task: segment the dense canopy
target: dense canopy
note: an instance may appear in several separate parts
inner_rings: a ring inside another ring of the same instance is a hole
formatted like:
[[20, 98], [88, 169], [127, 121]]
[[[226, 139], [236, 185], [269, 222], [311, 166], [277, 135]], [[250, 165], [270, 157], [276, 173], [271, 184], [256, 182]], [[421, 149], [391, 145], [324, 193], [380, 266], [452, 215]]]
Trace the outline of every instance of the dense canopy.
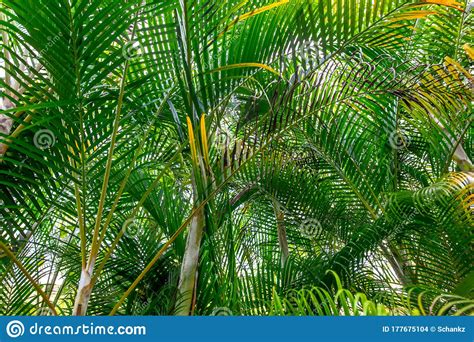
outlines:
[[474, 213], [474, 134], [473, 119], [474, 3], [443, 0], [78, 0], [3, 0], [1, 5], [0, 92], [0, 315], [357, 315], [466, 315], [474, 313]]

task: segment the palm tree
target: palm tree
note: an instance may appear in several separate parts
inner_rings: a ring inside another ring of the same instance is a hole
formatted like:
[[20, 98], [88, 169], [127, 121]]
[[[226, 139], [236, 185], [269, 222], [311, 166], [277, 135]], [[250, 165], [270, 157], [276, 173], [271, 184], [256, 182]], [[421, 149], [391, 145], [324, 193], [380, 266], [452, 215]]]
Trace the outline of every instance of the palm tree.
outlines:
[[0, 114], [1, 282], [1, 315], [87, 314], [178, 315], [241, 314], [255, 315], [320, 314], [470, 314], [473, 310], [473, 193], [472, 62], [474, 58], [472, 4], [446, 0], [405, 1], [311, 0], [200, 1], [110, 0], [4, 0], [1, 9], [1, 83], [3, 108]]

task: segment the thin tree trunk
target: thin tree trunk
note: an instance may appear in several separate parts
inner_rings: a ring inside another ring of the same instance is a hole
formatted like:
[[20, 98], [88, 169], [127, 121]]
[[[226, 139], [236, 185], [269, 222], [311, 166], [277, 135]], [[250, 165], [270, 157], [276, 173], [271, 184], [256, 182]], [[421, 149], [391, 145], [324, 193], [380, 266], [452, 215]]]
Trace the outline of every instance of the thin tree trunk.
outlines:
[[394, 245], [384, 246], [382, 243], [381, 248], [384, 256], [387, 260], [391, 266], [397, 277], [402, 285], [405, 286], [409, 285], [413, 283], [413, 276], [407, 267], [408, 262], [405, 257], [400, 254]]
[[185, 252], [183, 257], [180, 277], [178, 289], [180, 295], [179, 302], [176, 314], [186, 316], [191, 314], [193, 299], [195, 292], [196, 277], [199, 260], [200, 247], [203, 234], [205, 220], [204, 219], [204, 212], [202, 208], [196, 213], [191, 222], [189, 232], [186, 243]]
[[93, 265], [85, 269], [82, 269], [76, 297], [73, 311], [73, 315], [78, 316], [83, 316], [86, 314], [88, 305], [90, 298], [92, 289], [91, 280], [91, 276], [93, 269]]
[[[6, 86], [3, 96], [0, 100], [0, 110], [8, 110], [14, 108], [16, 106], [11, 99], [18, 100], [18, 94], [21, 95], [25, 92], [25, 88], [20, 86], [20, 83], [14, 79], [10, 73], [10, 64], [11, 57], [9, 49], [7, 48], [10, 44], [8, 35], [6, 30], [0, 27], [4, 49], [4, 69], [5, 73], [4, 78], [4, 82]], [[10, 141], [7, 137], [11, 134], [12, 128], [14, 123], [13, 114], [0, 114], [0, 157], [4, 156], [8, 149]], [[43, 68], [41, 64], [33, 65], [32, 65], [37, 72]], [[20, 70], [25, 73], [28, 67], [24, 64], [20, 65]], [[6, 16], [2, 13], [0, 13], [0, 20], [6, 20]], [[20, 117], [21, 113], [16, 113], [15, 116]], [[30, 72], [28, 76], [33, 77], [32, 72]]]
[[[6, 141], [6, 137], [10, 134], [13, 123], [13, 119], [11, 117], [4, 114], [0, 114], [0, 137], [5, 137], [1, 139], [5, 139]], [[13, 103], [6, 97], [5, 96], [2, 100], [2, 104], [0, 104], [0, 110], [6, 110], [10, 109], [14, 107]], [[0, 142], [0, 156], [4, 155], [7, 149], [7, 144], [3, 142]]]
[[451, 143], [456, 144], [457, 142], [456, 148], [453, 154], [452, 158], [456, 163], [461, 170], [468, 172], [474, 170], [474, 166], [468, 155], [466, 153], [461, 143], [456, 141], [456, 137], [449, 133], [444, 126], [433, 114], [428, 112], [428, 114], [433, 120], [442, 130], [446, 135], [450, 139]]
[[286, 264], [287, 260], [289, 256], [289, 252], [287, 239], [286, 228], [284, 222], [284, 213], [278, 201], [274, 199], [273, 204], [275, 215], [277, 223], [277, 229], [279, 245], [281, 252], [281, 263], [282, 269]]
[[[11, 87], [13, 86], [13, 82], [9, 72], [9, 67], [10, 53], [7, 47], [9, 45], [9, 41], [7, 31], [2, 28], [2, 39], [4, 46], [4, 66], [5, 74], [4, 79], [7, 86]], [[9, 135], [13, 124], [13, 119], [9, 116], [4, 114], [0, 114], [0, 139], [2, 135], [6, 137]], [[0, 107], [1, 110], [6, 110], [10, 109], [14, 107], [14, 105], [8, 97], [4, 96], [1, 100]], [[4, 142], [0, 142], [0, 156], [3, 156], [6, 151], [7, 146]], [[4, 20], [6, 19], [3, 13], [0, 13], [0, 19]], [[11, 93], [9, 89], [5, 89], [5, 96], [7, 93]]]
[[77, 316], [82, 316], [86, 315], [88, 305], [93, 287], [91, 281], [96, 261], [96, 256], [91, 256], [90, 261], [86, 267], [82, 269], [79, 283], [74, 305], [73, 314]]
[[458, 144], [455, 151], [453, 155], [453, 159], [457, 164], [461, 170], [467, 172], [474, 171], [474, 166], [469, 158], [466, 153], [462, 145]]

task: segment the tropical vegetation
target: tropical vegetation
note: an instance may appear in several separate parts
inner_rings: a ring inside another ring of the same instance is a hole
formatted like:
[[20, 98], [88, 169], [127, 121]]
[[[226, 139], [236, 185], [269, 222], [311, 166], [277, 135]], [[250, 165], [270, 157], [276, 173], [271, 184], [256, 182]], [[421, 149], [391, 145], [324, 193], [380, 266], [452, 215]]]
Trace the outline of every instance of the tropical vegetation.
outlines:
[[0, 56], [0, 315], [472, 315], [474, 311], [474, 164], [473, 89], [474, 31], [474, 2], [446, 0], [56, 0], [3, 0], [0, 6], [1, 47]]

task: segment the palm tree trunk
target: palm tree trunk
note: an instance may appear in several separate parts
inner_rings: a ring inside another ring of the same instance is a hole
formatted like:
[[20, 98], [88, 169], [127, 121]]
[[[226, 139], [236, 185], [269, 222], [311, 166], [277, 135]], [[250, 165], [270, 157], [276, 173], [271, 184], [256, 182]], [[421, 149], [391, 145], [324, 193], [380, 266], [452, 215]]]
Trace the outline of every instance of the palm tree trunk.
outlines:
[[453, 159], [461, 170], [466, 172], [470, 172], [474, 171], [474, 166], [461, 144], [458, 144], [455, 151], [453, 155]]
[[197, 211], [190, 224], [190, 229], [187, 238], [185, 250], [183, 258], [178, 289], [180, 295], [178, 308], [176, 314], [186, 316], [191, 314], [193, 299], [195, 292], [196, 276], [198, 267], [200, 247], [204, 229], [204, 210], [201, 209]]
[[[9, 73], [10, 53], [7, 47], [9, 45], [7, 31], [2, 29], [2, 39], [4, 47], [4, 64], [5, 74], [4, 79], [7, 86], [12, 87], [12, 81], [11, 77]], [[9, 135], [13, 124], [12, 118], [4, 114], [0, 114], [0, 134], [7, 136]], [[4, 96], [1, 100], [0, 106], [0, 110], [7, 110], [13, 108], [14, 106], [13, 104], [7, 96]], [[0, 142], [0, 156], [3, 156], [6, 151], [7, 146], [4, 142]], [[0, 20], [7, 20], [3, 13], [0, 13]], [[11, 93], [8, 89], [4, 93]]]
[[407, 286], [413, 284], [414, 278], [413, 274], [412, 274], [407, 266], [408, 264], [408, 260], [400, 254], [395, 246], [391, 245], [385, 246], [382, 243], [381, 249], [385, 258], [386, 258], [393, 270], [398, 279], [403, 286]]
[[78, 316], [83, 316], [86, 314], [89, 301], [92, 289], [91, 279], [91, 275], [93, 271], [94, 265], [90, 265], [88, 268], [82, 269], [76, 297], [73, 311], [73, 315]]
[[289, 256], [289, 252], [287, 239], [286, 228], [284, 222], [284, 213], [279, 202], [275, 199], [273, 199], [273, 205], [277, 223], [277, 229], [279, 245], [281, 252], [281, 263], [282, 269], [286, 263]]
[[462, 171], [469, 172], [474, 170], [474, 166], [468, 155], [466, 153], [460, 141], [455, 141], [457, 140], [444, 126], [432, 113], [428, 112], [428, 113], [431, 118], [440, 128], [446, 135], [450, 139], [451, 143], [455, 144], [455, 149], [452, 158], [456, 163], [461, 170]]
[[[14, 108], [15, 106], [11, 99], [18, 100], [18, 94], [22, 95], [26, 89], [19, 84], [10, 73], [11, 54], [8, 48], [9, 44], [9, 38], [6, 30], [1, 27], [3, 44], [4, 48], [3, 52], [4, 56], [4, 69], [5, 73], [4, 78], [5, 85], [7, 86], [2, 97], [0, 99], [0, 110], [8, 110]], [[9, 141], [6, 137], [10, 135], [13, 127], [14, 121], [10, 114], [8, 115], [4, 114], [0, 114], [0, 135], [4, 136], [3, 141], [0, 141], [0, 159], [7, 152], [9, 145]], [[0, 13], [0, 20], [7, 20], [7, 19], [4, 13]], [[20, 69], [21, 70], [26, 73], [27, 66], [21, 64]], [[42, 65], [39, 64], [35, 66], [36, 71], [42, 70]], [[16, 113], [15, 116], [19, 117], [22, 113]], [[27, 122], [28, 118], [23, 121]], [[29, 76], [32, 76], [30, 71]], [[19, 128], [23, 126], [21, 124]]]
[[[4, 136], [8, 136], [10, 133], [13, 123], [13, 122], [12, 118], [4, 114], [0, 114], [0, 134]], [[10, 109], [14, 107], [13, 103], [6, 97], [5, 96], [2, 100], [2, 104], [0, 106], [0, 110], [6, 110]], [[3, 142], [0, 142], [0, 156], [4, 155], [7, 149], [7, 144]]]

